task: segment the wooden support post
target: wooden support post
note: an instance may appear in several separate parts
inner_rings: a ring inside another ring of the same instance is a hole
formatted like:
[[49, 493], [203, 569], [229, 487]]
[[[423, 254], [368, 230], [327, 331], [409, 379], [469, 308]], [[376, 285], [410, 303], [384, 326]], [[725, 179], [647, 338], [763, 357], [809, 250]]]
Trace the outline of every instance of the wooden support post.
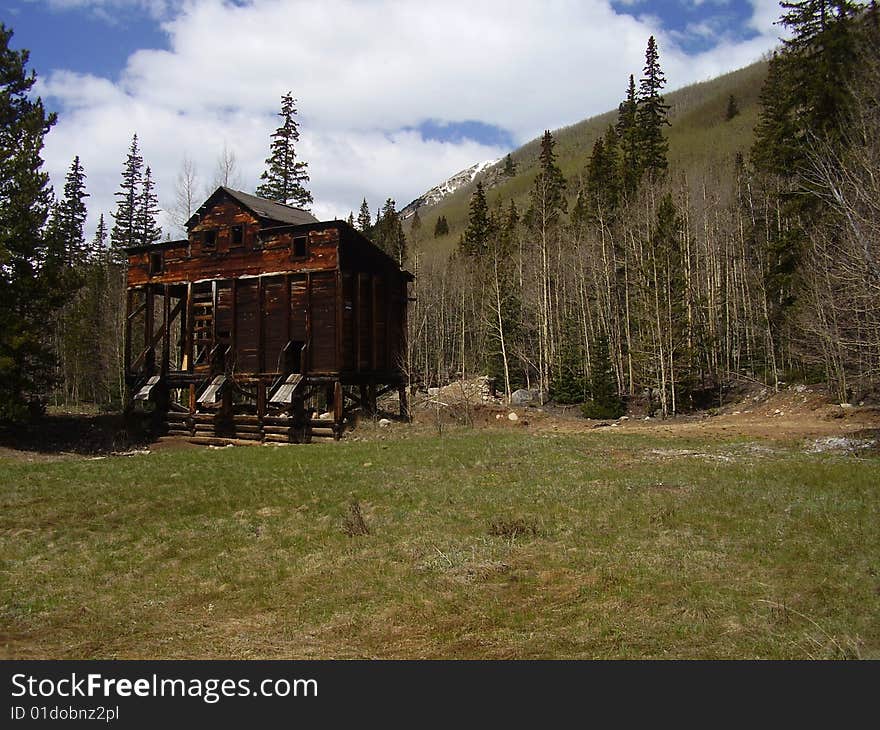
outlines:
[[195, 414], [196, 408], [196, 388], [195, 384], [190, 384], [189, 387], [189, 403], [188, 403], [190, 415]]
[[132, 321], [133, 297], [134, 293], [132, 289], [127, 289], [126, 294], [126, 315], [124, 337], [124, 372], [128, 373], [131, 367]]
[[306, 355], [304, 359], [302, 371], [304, 373], [311, 372], [311, 367], [313, 360], [312, 321], [312, 280], [311, 273], [306, 273], [305, 312], [306, 348]]
[[362, 344], [361, 332], [363, 320], [363, 314], [362, 289], [361, 285], [362, 279], [360, 272], [353, 279], [354, 294], [353, 298], [354, 302], [354, 329], [355, 371], [360, 373], [361, 369], [362, 349]]
[[165, 284], [163, 288], [163, 351], [161, 363], [161, 371], [164, 376], [168, 373], [170, 366], [170, 329], [171, 311], [169, 285]]
[[[186, 312], [184, 338], [184, 351], [182, 355], [181, 366], [182, 370], [191, 372], [193, 368], [193, 358], [194, 318], [193, 311], [194, 307], [193, 298], [193, 286], [192, 282], [187, 282], [185, 310]], [[193, 406], [190, 410], [195, 410]]]
[[375, 373], [378, 369], [378, 329], [377, 324], [378, 320], [377, 313], [378, 309], [377, 282], [378, 277], [374, 274], [370, 279], [370, 295], [371, 339], [371, 370]]
[[[146, 299], [143, 350], [148, 350], [154, 346], [154, 335], [153, 331], [154, 323], [154, 293], [151, 285], [146, 285]], [[148, 354], [144, 361], [147, 364], [151, 359]]]
[[368, 399], [367, 387], [364, 383], [359, 386], [360, 398], [360, 402], [361, 410], [364, 415], [369, 417], [373, 415], [373, 413], [370, 409], [369, 398]]
[[266, 384], [260, 380], [257, 385], [257, 415], [261, 422], [264, 417], [266, 410]]
[[263, 283], [263, 277], [257, 278], [257, 315], [258, 319], [257, 324], [257, 372], [262, 373], [266, 372], [265, 354], [264, 350], [265, 336], [265, 310], [264, 301], [265, 293]]
[[375, 382], [370, 382], [367, 387], [368, 396], [369, 410], [372, 416], [378, 412], [377, 401], [377, 390]]
[[334, 436], [337, 440], [341, 437], [343, 424], [343, 412], [344, 410], [342, 385], [340, 380], [336, 380], [334, 384], [333, 391], [334, 398], [333, 401], [334, 432]]

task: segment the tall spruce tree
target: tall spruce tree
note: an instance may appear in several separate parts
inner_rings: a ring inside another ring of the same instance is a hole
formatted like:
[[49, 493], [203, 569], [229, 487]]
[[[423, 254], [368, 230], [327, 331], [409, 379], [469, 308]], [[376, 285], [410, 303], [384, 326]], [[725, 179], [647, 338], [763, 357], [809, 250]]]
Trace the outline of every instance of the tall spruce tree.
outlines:
[[460, 249], [464, 254], [475, 257], [482, 257], [487, 251], [489, 239], [492, 234], [492, 227], [490, 219], [489, 210], [482, 182], [480, 180], [477, 184], [470, 203], [470, 211], [468, 221], [460, 243]]
[[114, 194], [117, 199], [117, 210], [113, 215], [115, 222], [111, 232], [111, 258], [114, 263], [124, 263], [127, 259], [124, 248], [136, 245], [140, 242], [140, 234], [138, 226], [138, 213], [141, 195], [143, 158], [139, 150], [137, 133], [134, 133], [123, 168], [120, 189]]
[[399, 265], [403, 268], [407, 255], [407, 244], [399, 214], [396, 210], [395, 200], [388, 198], [375, 225], [373, 242], [381, 249], [397, 261]]
[[666, 171], [668, 164], [667, 160], [668, 142], [663, 133], [663, 127], [670, 124], [667, 117], [669, 107], [665, 102], [661, 92], [666, 83], [659, 61], [659, 54], [655, 40], [652, 35], [648, 41], [645, 56], [645, 65], [639, 87], [637, 118], [641, 168], [654, 181]]
[[89, 259], [94, 262], [104, 262], [108, 252], [107, 245], [108, 233], [103, 212], [101, 213], [99, 219], [94, 235], [89, 245]]
[[448, 234], [450, 229], [449, 228], [448, 222], [445, 216], [442, 215], [437, 218], [434, 229], [434, 239]]
[[52, 200], [52, 193], [41, 155], [45, 136], [57, 120], [54, 114], [47, 114], [40, 98], [30, 95], [36, 80], [35, 72], [27, 70], [29, 55], [26, 50], [13, 50], [8, 46], [13, 32], [0, 22], [0, 420], [25, 416], [30, 406], [38, 408], [54, 379], [54, 357], [47, 334], [54, 314], [67, 296], [63, 252], [43, 235]]
[[619, 142], [620, 156], [619, 160], [620, 170], [619, 177], [622, 190], [628, 195], [632, 195], [638, 186], [642, 171], [641, 148], [641, 139], [638, 121], [638, 101], [634, 76], [630, 75], [625, 99], [620, 105], [618, 111], [618, 118], [615, 131]]
[[417, 208], [413, 214], [412, 219], [410, 225], [410, 230], [414, 237], [419, 235], [421, 231], [422, 227], [422, 221]]
[[58, 245], [63, 247], [67, 266], [71, 267], [84, 265], [90, 257], [84, 234], [84, 227], [87, 216], [85, 198], [90, 196], [85, 189], [85, 175], [79, 157], [76, 155], [66, 176], [61, 200], [57, 201], [53, 207], [49, 228], [49, 234], [58, 237]]
[[740, 114], [740, 110], [735, 95], [729, 94], [728, 101], [725, 113], [725, 121], [730, 121]]
[[360, 207], [357, 219], [357, 229], [365, 235], [367, 235], [372, 225], [371, 214], [366, 198], [364, 198]]
[[516, 164], [513, 160], [510, 153], [508, 153], [505, 158], [504, 162], [504, 166], [502, 170], [502, 174], [508, 177], [512, 177], [516, 175]]
[[161, 229], [157, 222], [157, 216], [161, 212], [158, 203], [158, 198], [155, 192], [154, 185], [152, 178], [151, 168], [147, 166], [144, 175], [136, 219], [136, 223], [139, 243], [145, 245], [157, 242], [161, 237]]
[[566, 182], [561, 170], [558, 165], [554, 150], [556, 142], [549, 130], [545, 130], [541, 143], [541, 150], [539, 156], [539, 171], [532, 188], [530, 199], [531, 205], [525, 217], [531, 227], [539, 226], [547, 230], [553, 228], [559, 224], [563, 215], [567, 212], [567, 202], [565, 196]]
[[588, 388], [590, 399], [581, 409], [585, 417], [599, 419], [618, 418], [625, 413], [625, 407], [619, 395], [609, 351], [608, 337], [603, 333], [596, 338], [591, 349], [592, 358]]
[[257, 195], [285, 204], [305, 208], [313, 202], [312, 194], [303, 185], [309, 181], [308, 163], [296, 158], [295, 144], [299, 141], [299, 127], [295, 118], [297, 111], [291, 91], [281, 97], [281, 110], [278, 115], [282, 119], [282, 123], [271, 136], [270, 155], [265, 161], [267, 166], [260, 179], [264, 181], [256, 190]]

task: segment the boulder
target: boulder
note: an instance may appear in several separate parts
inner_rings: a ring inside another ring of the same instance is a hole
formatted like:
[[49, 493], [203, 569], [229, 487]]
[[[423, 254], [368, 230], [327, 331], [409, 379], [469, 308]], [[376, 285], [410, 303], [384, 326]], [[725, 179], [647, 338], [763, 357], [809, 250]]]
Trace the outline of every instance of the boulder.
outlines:
[[539, 392], [535, 390], [520, 389], [513, 392], [511, 395], [510, 401], [512, 405], [526, 405], [539, 402]]
[[389, 419], [383, 418], [378, 421], [378, 423], [379, 427], [384, 428], [390, 427], [392, 423]]

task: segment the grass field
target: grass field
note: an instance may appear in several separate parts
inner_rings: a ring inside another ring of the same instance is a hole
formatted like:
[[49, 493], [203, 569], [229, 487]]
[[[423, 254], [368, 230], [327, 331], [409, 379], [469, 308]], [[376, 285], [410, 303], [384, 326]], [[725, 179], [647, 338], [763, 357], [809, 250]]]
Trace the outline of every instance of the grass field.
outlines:
[[[0, 459], [0, 654], [6, 657], [93, 658], [339, 658], [343, 657], [548, 658], [792, 658], [880, 657], [880, 458], [806, 453], [801, 445], [751, 440], [664, 439], [656, 436], [603, 433], [555, 435], [484, 429], [410, 435], [397, 425], [389, 439], [312, 446], [169, 450], [124, 457], [51, 461]], [[370, 534], [359, 535], [351, 504], [356, 501]]]

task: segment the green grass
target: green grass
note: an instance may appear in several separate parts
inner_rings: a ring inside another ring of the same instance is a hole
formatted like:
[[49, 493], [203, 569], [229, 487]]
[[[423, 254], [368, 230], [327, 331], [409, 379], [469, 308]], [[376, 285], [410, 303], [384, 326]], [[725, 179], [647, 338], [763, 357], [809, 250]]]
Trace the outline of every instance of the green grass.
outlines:
[[[594, 657], [769, 658], [880, 657], [880, 459], [806, 454], [796, 446], [735, 441], [671, 440], [627, 434], [546, 435], [482, 430], [299, 447], [164, 451], [138, 456], [52, 462], [0, 460], [0, 653], [10, 657], [428, 657], [507, 658]], [[352, 500], [357, 499], [371, 534], [350, 538], [342, 528]]]

